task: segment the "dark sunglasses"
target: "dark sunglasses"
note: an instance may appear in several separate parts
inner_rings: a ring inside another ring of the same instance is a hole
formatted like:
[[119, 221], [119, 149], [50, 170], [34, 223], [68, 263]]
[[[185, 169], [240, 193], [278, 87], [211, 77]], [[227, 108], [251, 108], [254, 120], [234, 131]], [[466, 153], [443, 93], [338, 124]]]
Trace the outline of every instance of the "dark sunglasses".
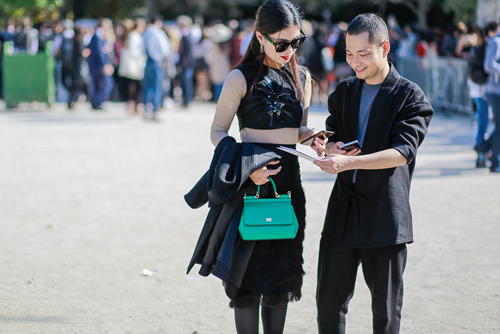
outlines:
[[301, 32], [304, 36], [296, 38], [291, 41], [282, 41], [276, 42], [271, 39], [268, 35], [264, 34], [262, 34], [275, 48], [276, 52], [280, 53], [286, 51], [289, 47], [290, 46], [294, 49], [296, 49], [300, 47], [304, 42], [306, 38], [305, 34], [301, 31]]

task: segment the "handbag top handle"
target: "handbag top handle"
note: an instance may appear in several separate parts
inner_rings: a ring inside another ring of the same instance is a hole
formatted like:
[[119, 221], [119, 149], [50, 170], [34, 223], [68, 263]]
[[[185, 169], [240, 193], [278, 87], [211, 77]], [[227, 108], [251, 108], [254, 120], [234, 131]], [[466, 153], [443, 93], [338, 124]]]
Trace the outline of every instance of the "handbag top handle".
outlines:
[[[277, 191], [275, 184], [271, 177], [268, 177], [272, 185], [275, 195], [276, 198], [280, 198], [280, 196]], [[255, 199], [258, 199], [260, 196], [260, 185], [258, 185], [257, 190], [255, 197]]]

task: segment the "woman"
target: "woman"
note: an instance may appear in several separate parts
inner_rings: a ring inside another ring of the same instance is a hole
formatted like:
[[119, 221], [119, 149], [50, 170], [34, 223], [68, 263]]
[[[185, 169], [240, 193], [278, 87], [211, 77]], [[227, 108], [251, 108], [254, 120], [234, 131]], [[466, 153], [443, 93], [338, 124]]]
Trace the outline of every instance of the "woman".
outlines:
[[72, 82], [69, 100], [68, 101], [68, 109], [73, 109], [79, 97], [79, 93], [82, 92], [86, 95], [88, 101], [88, 92], [87, 77], [89, 72], [88, 67], [86, 60], [89, 54], [89, 50], [85, 46], [83, 41], [84, 33], [80, 27], [75, 30], [75, 35], [73, 40], [72, 55], [72, 69], [71, 74]]
[[[211, 130], [211, 140], [215, 146], [226, 136], [236, 114], [239, 122], [241, 141], [257, 144], [271, 151], [277, 152], [281, 157], [281, 161], [275, 161], [251, 174], [250, 178], [257, 185], [261, 185], [269, 181], [269, 175], [275, 181], [278, 193], [283, 194], [291, 190], [292, 204], [299, 222], [299, 230], [295, 239], [262, 241], [257, 241], [248, 264], [242, 284], [236, 297], [231, 300], [230, 307], [235, 309], [236, 328], [238, 333], [258, 333], [259, 321], [259, 308], [262, 307], [262, 314], [264, 333], [283, 333], [288, 301], [300, 300], [303, 272], [302, 246], [305, 224], [305, 200], [300, 178], [298, 158], [278, 150], [279, 145], [291, 147], [316, 132], [307, 128], [307, 117], [311, 96], [311, 77], [307, 71], [297, 65], [295, 52], [305, 39], [302, 29], [301, 17], [297, 8], [287, 0], [268, 0], [258, 9], [256, 17], [256, 28], [247, 51], [238, 66], [230, 72], [224, 83]], [[312, 146], [319, 156], [323, 154], [325, 141], [317, 139]]]
[[144, 49], [142, 35], [145, 29], [145, 21], [142, 19], [138, 19], [133, 24], [131, 29], [127, 26], [124, 35], [125, 41], [121, 53], [121, 59], [119, 67], [119, 74], [123, 79], [125, 98], [127, 105], [128, 115], [134, 115], [135, 113], [144, 114], [144, 105], [142, 101], [142, 84], [141, 82], [144, 77], [144, 71], [146, 63], [146, 56], [143, 51]]
[[225, 78], [231, 70], [231, 65], [230, 54], [231, 50], [229, 42], [232, 36], [232, 30], [223, 24], [219, 23], [207, 29], [207, 36], [209, 37], [206, 41], [206, 55], [205, 60], [208, 66], [208, 71], [210, 79], [214, 87], [214, 94], [213, 101], [218, 102]]

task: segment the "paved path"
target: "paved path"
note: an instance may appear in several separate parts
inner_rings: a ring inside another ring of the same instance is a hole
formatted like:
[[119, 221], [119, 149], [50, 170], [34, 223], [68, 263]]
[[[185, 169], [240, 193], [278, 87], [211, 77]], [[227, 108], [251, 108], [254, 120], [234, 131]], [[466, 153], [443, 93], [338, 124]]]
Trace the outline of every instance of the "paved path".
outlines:
[[[205, 171], [210, 160], [213, 148], [209, 140], [209, 130], [214, 109], [214, 104], [194, 104], [188, 111], [174, 108], [161, 113], [159, 122], [147, 122], [124, 114], [124, 104], [108, 104], [106, 112], [92, 112], [84, 105], [69, 113], [59, 104], [49, 111], [42, 106], [25, 106], [16, 111], [0, 112], [0, 260], [2, 271], [0, 282], [0, 333], [198, 333], [203, 334], [234, 333], [233, 316], [219, 280], [213, 277], [203, 278], [196, 274], [198, 267], [187, 277], [185, 272], [206, 213], [206, 208], [191, 211], [183, 201], [183, 196]], [[474, 168], [474, 153], [471, 148], [475, 131], [468, 117], [438, 114], [433, 121], [429, 134], [420, 151], [411, 194], [416, 242], [409, 248], [402, 330], [405, 334], [440, 333], [499, 333], [500, 328], [500, 176]], [[304, 256], [306, 273], [302, 301], [290, 304], [285, 333], [316, 333], [314, 301], [318, 244], [327, 200], [335, 178], [320, 171], [308, 161], [301, 161], [308, 213]], [[348, 317], [348, 333], [371, 333], [369, 295], [360, 275]], [[326, 113], [323, 108], [315, 108], [310, 117], [310, 125], [322, 129]], [[144, 268], [155, 274], [145, 277]]]

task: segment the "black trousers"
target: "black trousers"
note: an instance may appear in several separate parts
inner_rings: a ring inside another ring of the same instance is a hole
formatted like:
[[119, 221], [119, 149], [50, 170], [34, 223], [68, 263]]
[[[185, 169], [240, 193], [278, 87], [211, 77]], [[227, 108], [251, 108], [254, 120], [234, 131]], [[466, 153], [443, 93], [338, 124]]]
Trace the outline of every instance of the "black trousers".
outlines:
[[318, 326], [320, 334], [345, 333], [346, 317], [349, 302], [354, 295], [355, 282], [358, 268], [361, 263], [365, 281], [371, 293], [372, 298], [373, 334], [379, 334], [399, 333], [403, 298], [403, 273], [406, 265], [407, 255], [406, 244], [402, 244], [384, 247], [372, 248], [351, 248], [353, 222], [349, 221], [346, 225], [346, 230], [343, 240], [335, 240], [326, 237], [322, 237], [319, 256], [317, 293], [316, 297], [318, 313]]

